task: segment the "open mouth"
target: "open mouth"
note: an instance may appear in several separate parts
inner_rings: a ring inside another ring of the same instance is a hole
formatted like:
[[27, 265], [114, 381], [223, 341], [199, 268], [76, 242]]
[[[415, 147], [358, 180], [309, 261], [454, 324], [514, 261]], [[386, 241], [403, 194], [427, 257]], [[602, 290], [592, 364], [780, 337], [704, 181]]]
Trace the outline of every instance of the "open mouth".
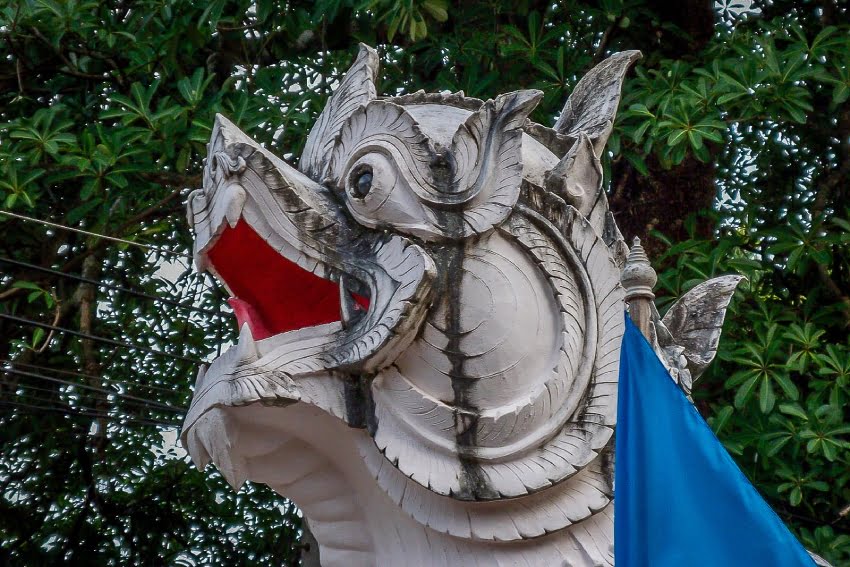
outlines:
[[403, 237], [362, 227], [346, 216], [345, 207], [327, 186], [319, 184], [255, 143], [224, 117], [216, 116], [202, 188], [189, 194], [186, 218], [195, 231], [194, 256], [198, 271], [210, 270], [232, 295], [230, 302], [240, 326], [240, 348], [247, 352], [254, 341], [263, 342], [257, 356], [275, 354], [274, 363], [286, 365], [288, 374], [325, 369], [368, 371], [389, 363], [400, 351], [399, 346], [411, 342], [427, 311], [436, 267], [424, 249]]
[[267, 243], [243, 218], [232, 227], [227, 225], [207, 254], [210, 265], [232, 295], [228, 302], [234, 311], [239, 327], [247, 323], [254, 339], [259, 340], [290, 331], [335, 322], [348, 326], [358, 319], [369, 309], [369, 299], [348, 289], [345, 277], [340, 277], [338, 283], [320, 277], [289, 260]]

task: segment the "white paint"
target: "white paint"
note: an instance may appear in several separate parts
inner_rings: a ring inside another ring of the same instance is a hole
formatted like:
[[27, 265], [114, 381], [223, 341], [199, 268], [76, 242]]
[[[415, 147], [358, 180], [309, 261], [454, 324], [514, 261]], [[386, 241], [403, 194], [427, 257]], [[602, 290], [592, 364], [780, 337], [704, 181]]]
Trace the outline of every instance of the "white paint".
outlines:
[[[522, 90], [485, 102], [450, 93], [423, 93], [378, 100], [376, 92], [377, 54], [365, 45], [310, 133], [298, 172], [258, 145], [221, 116], [216, 120], [202, 189], [189, 196], [189, 220], [196, 229], [196, 264], [215, 272], [206, 255], [224, 229], [241, 218], [283, 256], [322, 277], [340, 282], [342, 297], [359, 288], [370, 296], [370, 309], [360, 316], [344, 301], [340, 322], [299, 329], [256, 342], [244, 326], [238, 344], [200, 371], [181, 438], [199, 469], [212, 461], [236, 489], [246, 480], [264, 483], [295, 502], [308, 519], [326, 565], [613, 565], [613, 434], [616, 423], [616, 390], [624, 307], [621, 271], [628, 250], [607, 208], [598, 157], [610, 132], [624, 74], [636, 52], [615, 56], [590, 72], [568, 102], [555, 131], [526, 121], [540, 94]], [[357, 193], [362, 172], [371, 173], [369, 191]]]

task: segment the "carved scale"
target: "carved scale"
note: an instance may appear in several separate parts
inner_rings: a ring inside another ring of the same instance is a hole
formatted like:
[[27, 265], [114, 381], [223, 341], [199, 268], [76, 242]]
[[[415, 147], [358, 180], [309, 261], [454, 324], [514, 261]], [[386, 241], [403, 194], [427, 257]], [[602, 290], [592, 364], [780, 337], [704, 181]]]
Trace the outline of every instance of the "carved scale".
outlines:
[[[230, 289], [241, 328], [239, 343], [200, 372], [181, 438], [199, 468], [212, 461], [236, 489], [247, 479], [267, 484], [300, 506], [318, 540], [322, 565], [613, 565], [613, 436], [616, 418], [616, 391], [625, 302], [621, 276], [629, 251], [607, 207], [599, 158], [612, 127], [624, 74], [640, 54], [630, 51], [612, 56], [580, 81], [552, 130], [527, 120], [543, 93], [519, 90], [485, 102], [456, 93], [423, 93], [381, 99], [376, 95], [377, 54], [366, 45], [311, 130], [297, 171], [219, 116], [214, 127], [202, 188], [192, 193], [188, 206], [198, 268], [211, 270]], [[727, 305], [738, 278], [711, 281], [680, 300], [663, 321], [648, 307], [647, 323], [660, 356], [687, 388], [713, 357]], [[338, 286], [338, 317], [325, 320], [328, 286]], [[316, 312], [315, 319], [292, 324], [292, 312]], [[635, 284], [639, 257], [627, 270]]]

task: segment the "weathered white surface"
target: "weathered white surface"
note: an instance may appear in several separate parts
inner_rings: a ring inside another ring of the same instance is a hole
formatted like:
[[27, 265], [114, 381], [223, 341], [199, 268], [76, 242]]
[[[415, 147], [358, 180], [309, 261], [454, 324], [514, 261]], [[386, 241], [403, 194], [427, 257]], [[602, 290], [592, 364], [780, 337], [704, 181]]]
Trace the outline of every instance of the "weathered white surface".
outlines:
[[[189, 222], [195, 226], [197, 265], [216, 273], [208, 255], [225, 229], [243, 220], [285, 259], [339, 285], [342, 299], [340, 322], [292, 330], [255, 342], [246, 323], [237, 345], [200, 372], [181, 437], [199, 468], [212, 461], [235, 488], [247, 480], [265, 483], [301, 506], [320, 545], [322, 565], [613, 565], [613, 434], [616, 421], [616, 390], [624, 305], [621, 271], [628, 251], [610, 213], [603, 188], [599, 155], [613, 123], [623, 75], [637, 54], [630, 51], [607, 60], [578, 84], [554, 130], [526, 121], [541, 93], [522, 90], [485, 102], [456, 94], [423, 92], [381, 100], [376, 94], [377, 56], [365, 46], [310, 133], [298, 172], [219, 116], [214, 130], [202, 189], [189, 196]], [[703, 294], [682, 304], [701, 313], [713, 309], [718, 334], [728, 296]], [[697, 363], [709, 361], [686, 311], [670, 322], [694, 340], [685, 347]], [[352, 302], [351, 291], [370, 297], [365, 313]]]

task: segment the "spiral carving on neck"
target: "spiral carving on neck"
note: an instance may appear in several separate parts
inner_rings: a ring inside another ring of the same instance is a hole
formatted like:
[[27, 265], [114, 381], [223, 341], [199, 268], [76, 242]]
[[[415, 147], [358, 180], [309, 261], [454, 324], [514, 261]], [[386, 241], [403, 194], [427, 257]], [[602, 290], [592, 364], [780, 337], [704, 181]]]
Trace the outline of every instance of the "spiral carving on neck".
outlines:
[[[609, 501], [610, 485], [599, 457], [612, 435], [616, 417], [616, 382], [623, 322], [619, 272], [612, 259], [605, 261], [606, 246], [582, 215], [561, 201], [538, 212], [522, 206], [494, 232], [471, 242], [463, 251], [462, 262], [437, 263], [439, 269], [452, 268], [451, 277], [444, 278], [447, 305], [460, 305], [459, 313], [449, 313], [444, 304], [436, 307], [416, 343], [395, 364], [374, 378], [372, 389], [377, 424], [373, 439], [384, 459], [365, 459], [384, 490], [397, 485], [400, 472], [408, 490], [442, 496], [440, 506], [496, 504], [502, 499], [567, 493], [578, 500], [595, 501], [570, 519], [564, 513], [561, 528], [591, 514]], [[582, 471], [598, 473], [589, 483]]]

